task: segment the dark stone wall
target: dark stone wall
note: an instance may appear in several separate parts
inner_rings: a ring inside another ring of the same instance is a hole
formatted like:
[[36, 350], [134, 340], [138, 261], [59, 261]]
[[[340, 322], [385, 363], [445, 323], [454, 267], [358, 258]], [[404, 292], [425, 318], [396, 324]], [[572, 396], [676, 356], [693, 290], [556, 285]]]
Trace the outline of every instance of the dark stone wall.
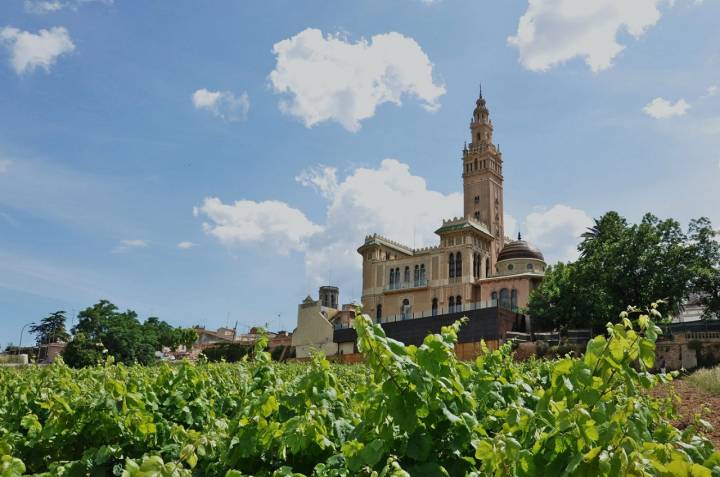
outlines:
[[[440, 332], [442, 326], [447, 326], [464, 317], [469, 319], [461, 328], [458, 337], [458, 343], [466, 343], [477, 342], [481, 340], [497, 340], [502, 339], [507, 331], [512, 331], [516, 324], [519, 315], [508, 310], [497, 308], [485, 308], [481, 309], [421, 318], [410, 319], [402, 321], [390, 322], [381, 324], [387, 336], [408, 345], [420, 345], [426, 335]], [[357, 337], [355, 330], [351, 328], [344, 328], [334, 330], [333, 341], [337, 343], [356, 341]]]

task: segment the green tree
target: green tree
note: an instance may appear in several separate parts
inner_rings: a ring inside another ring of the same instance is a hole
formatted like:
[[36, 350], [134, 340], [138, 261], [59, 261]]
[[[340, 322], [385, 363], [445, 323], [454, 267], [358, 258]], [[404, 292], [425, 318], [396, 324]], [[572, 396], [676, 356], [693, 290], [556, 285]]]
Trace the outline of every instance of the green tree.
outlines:
[[694, 290], [704, 290], [710, 303], [720, 288], [717, 270], [710, 265], [717, 248], [709, 221], [703, 218], [693, 222], [686, 235], [676, 220], [661, 220], [651, 214], [646, 214], [639, 224], [630, 224], [616, 212], [609, 212], [595, 221], [594, 225], [584, 234], [578, 248], [580, 255], [578, 261], [549, 268], [543, 283], [530, 296], [528, 311], [540, 328], [577, 327], [590, 327], [599, 332], [623, 310], [626, 303], [648, 303], [663, 298], [665, 311], [674, 314], [679, 312], [683, 303]]
[[77, 332], [65, 348], [62, 355], [65, 363], [72, 367], [78, 368], [95, 365], [102, 362], [104, 358], [106, 350], [101, 342], [97, 342], [90, 339], [85, 333]]
[[[128, 364], [136, 363], [147, 364], [155, 360], [154, 352], [158, 347], [158, 338], [156, 334], [147, 332], [146, 328], [139, 321], [135, 312], [131, 310], [120, 312], [116, 306], [107, 300], [102, 300], [96, 304], [78, 313], [78, 323], [73, 330], [76, 337], [80, 335], [84, 338], [72, 347], [81, 355], [87, 354], [93, 356], [99, 342], [116, 361]], [[83, 359], [78, 362], [85, 363]]]
[[39, 324], [30, 327], [30, 333], [35, 335], [37, 344], [39, 345], [58, 342], [59, 341], [67, 342], [70, 336], [65, 327], [66, 320], [65, 311], [57, 311], [42, 319]]
[[705, 309], [703, 319], [720, 319], [720, 244], [717, 240], [718, 234], [706, 217], [691, 221], [689, 228], [689, 234], [694, 261], [692, 265], [692, 291], [698, 294], [701, 303]]

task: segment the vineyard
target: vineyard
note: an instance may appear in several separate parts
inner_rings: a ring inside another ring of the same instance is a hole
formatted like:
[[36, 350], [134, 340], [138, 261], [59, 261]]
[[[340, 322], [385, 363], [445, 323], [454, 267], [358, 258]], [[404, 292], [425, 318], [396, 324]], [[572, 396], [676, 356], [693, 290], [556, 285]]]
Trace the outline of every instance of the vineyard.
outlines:
[[366, 366], [336, 366], [319, 357], [306, 364], [274, 364], [259, 342], [253, 357], [242, 364], [204, 363], [143, 367], [112, 364], [74, 370], [62, 364], [20, 370], [0, 369], [0, 477], [31, 475], [56, 476], [300, 476], [567, 476], [720, 476], [720, 455], [701, 434], [706, 423], [700, 419], [680, 431], [671, 424], [674, 414], [671, 398], [655, 398], [646, 390], [673, 377], [650, 373], [659, 329], [654, 325], [655, 307], [643, 312], [632, 310], [590, 343], [584, 357], [515, 363], [509, 343], [471, 363], [457, 361], [453, 349], [461, 323], [445, 328], [441, 334], [428, 336], [420, 347], [407, 347], [386, 337], [381, 328], [362, 315], [355, 317], [359, 348], [367, 356]]

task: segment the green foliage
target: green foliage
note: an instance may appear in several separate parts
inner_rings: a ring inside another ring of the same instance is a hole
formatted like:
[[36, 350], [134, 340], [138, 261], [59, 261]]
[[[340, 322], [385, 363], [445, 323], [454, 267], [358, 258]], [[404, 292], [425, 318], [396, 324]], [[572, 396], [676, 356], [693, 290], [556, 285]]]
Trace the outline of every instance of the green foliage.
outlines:
[[226, 361], [231, 363], [241, 361], [244, 357], [249, 355], [253, 347], [237, 343], [221, 343], [205, 349], [204, 348], [203, 353], [210, 362]]
[[692, 221], [686, 235], [675, 220], [661, 220], [650, 214], [645, 215], [639, 224], [630, 224], [616, 212], [609, 212], [596, 221], [594, 226], [585, 234], [578, 249], [582, 255], [577, 261], [548, 268], [543, 283], [529, 296], [528, 313], [535, 319], [534, 323], [542, 329], [573, 328], [591, 328], [597, 332], [602, 330], [606, 322], [614, 319], [627, 303], [648, 303], [660, 297], [664, 299], [665, 312], [675, 313], [679, 312], [682, 302], [692, 293], [699, 293], [708, 308], [708, 317], [717, 316], [720, 311], [720, 248], [710, 223], [705, 218]]
[[697, 387], [713, 394], [720, 395], [720, 367], [715, 367], [710, 369], [700, 369], [691, 374], [687, 379], [690, 383]]
[[355, 321], [359, 348], [366, 355], [367, 365], [335, 366], [319, 355], [307, 364], [276, 364], [269, 358], [264, 340], [258, 341], [251, 358], [240, 363], [163, 364], [151, 367], [108, 363], [76, 370], [61, 363], [19, 371], [0, 368], [0, 476], [69, 476], [73, 475], [279, 477], [283, 476], [348, 477], [591, 475], [720, 476], [720, 456], [692, 424], [681, 431], [671, 425], [674, 410], [669, 401], [652, 397], [646, 390], [673, 377], [649, 373], [655, 354], [657, 307], [644, 311], [629, 309], [616, 325], [608, 324], [606, 335], [592, 339], [583, 358], [568, 357], [553, 361], [513, 362], [510, 343], [469, 363], [458, 361], [453, 351], [460, 323], [443, 328], [440, 334], [427, 336], [422, 346], [405, 346], [389, 338], [369, 317], [357, 313]]
[[39, 324], [32, 326], [29, 331], [36, 336], [36, 341], [38, 345], [53, 343], [60, 341], [66, 342], [70, 336], [67, 332], [65, 324], [66, 320], [65, 311], [57, 311], [42, 319]]
[[198, 338], [194, 330], [174, 327], [156, 317], [151, 317], [141, 324], [136, 313], [131, 310], [120, 312], [115, 305], [106, 300], [102, 300], [96, 304], [80, 312], [78, 316], [78, 324], [73, 328], [74, 337], [65, 350], [63, 354], [66, 363], [73, 367], [82, 367], [96, 364], [104, 359], [104, 354], [112, 356], [116, 362], [131, 364], [135, 363], [148, 364], [155, 361], [155, 352], [165, 347], [175, 349], [182, 344], [189, 346]]

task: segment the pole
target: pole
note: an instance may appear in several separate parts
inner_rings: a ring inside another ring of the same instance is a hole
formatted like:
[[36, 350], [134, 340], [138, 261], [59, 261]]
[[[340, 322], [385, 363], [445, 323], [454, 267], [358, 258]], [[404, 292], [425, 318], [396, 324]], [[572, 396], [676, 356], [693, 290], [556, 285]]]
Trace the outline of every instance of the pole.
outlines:
[[18, 347], [17, 355], [19, 356], [22, 344], [22, 339], [24, 331], [25, 328], [30, 325], [34, 325], [35, 323], [33, 322], [29, 322], [31, 323], [26, 323], [26, 324], [22, 326], [20, 336]]

